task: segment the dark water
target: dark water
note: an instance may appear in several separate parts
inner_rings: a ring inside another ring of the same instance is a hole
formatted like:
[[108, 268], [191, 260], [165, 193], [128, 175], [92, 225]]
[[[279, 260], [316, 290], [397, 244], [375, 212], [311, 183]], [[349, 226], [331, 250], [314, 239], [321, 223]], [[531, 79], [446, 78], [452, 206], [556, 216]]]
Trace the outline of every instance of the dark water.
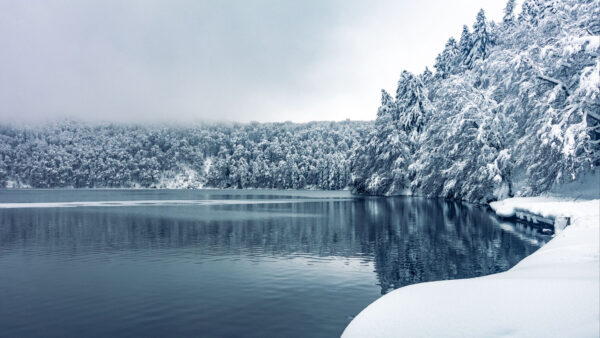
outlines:
[[88, 191], [42, 190], [14, 191], [0, 190], [0, 335], [9, 337], [44, 336], [90, 336], [327, 337], [339, 336], [352, 317], [384, 293], [396, 288], [417, 282], [478, 276], [506, 270], [541, 246], [546, 239], [511, 224], [501, 224], [486, 211], [477, 207], [441, 201], [415, 198], [352, 198], [346, 193], [254, 191]]

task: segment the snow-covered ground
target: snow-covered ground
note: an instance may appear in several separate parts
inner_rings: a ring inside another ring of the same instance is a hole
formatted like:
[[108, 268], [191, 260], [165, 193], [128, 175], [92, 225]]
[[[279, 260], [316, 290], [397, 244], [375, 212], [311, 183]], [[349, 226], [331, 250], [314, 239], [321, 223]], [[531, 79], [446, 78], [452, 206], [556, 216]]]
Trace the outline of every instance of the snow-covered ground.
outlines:
[[[492, 203], [491, 207], [500, 214], [511, 214], [517, 208], [546, 216], [571, 216], [571, 225], [557, 234], [550, 242], [506, 272], [478, 278], [424, 283], [401, 288], [382, 297], [363, 310], [346, 328], [343, 337], [495, 337], [499, 336], [520, 337], [600, 337], [600, 331], [600, 245], [600, 199], [576, 199], [577, 194], [568, 194], [575, 197], [548, 197], [514, 198]], [[600, 190], [595, 181], [594, 191]]]

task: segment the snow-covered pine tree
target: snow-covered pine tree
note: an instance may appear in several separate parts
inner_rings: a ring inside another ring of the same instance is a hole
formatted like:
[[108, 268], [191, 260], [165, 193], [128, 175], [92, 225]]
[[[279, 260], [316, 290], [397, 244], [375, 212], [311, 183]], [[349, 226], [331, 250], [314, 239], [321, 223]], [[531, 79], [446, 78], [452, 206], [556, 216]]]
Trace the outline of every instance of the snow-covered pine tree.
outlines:
[[427, 66], [426, 66], [423, 72], [420, 76], [421, 80], [425, 85], [429, 84], [433, 77], [433, 75], [432, 73]]
[[436, 57], [436, 61], [434, 67], [436, 70], [436, 74], [444, 79], [453, 74], [457, 72], [460, 68], [459, 60], [460, 52], [456, 43], [456, 41], [452, 36], [446, 43], [443, 51]]
[[493, 34], [490, 25], [486, 19], [485, 14], [482, 8], [478, 13], [473, 27], [473, 31], [470, 37], [471, 47], [465, 58], [465, 64], [468, 68], [472, 68], [473, 64], [478, 60], [485, 59], [490, 52], [491, 48], [495, 43]]
[[354, 192], [382, 195], [402, 190], [408, 185], [406, 173], [407, 167], [410, 162], [410, 152], [407, 146], [407, 137], [403, 130], [398, 127], [398, 105], [384, 89], [382, 92], [381, 105], [378, 110], [374, 129], [367, 138], [367, 142], [359, 147], [351, 159], [350, 167], [353, 175], [352, 185]]
[[385, 115], [388, 115], [393, 118], [397, 118], [398, 114], [398, 110], [397, 106], [392, 97], [386, 90], [382, 89], [381, 92], [381, 105], [377, 112], [377, 117], [381, 117]]
[[463, 30], [462, 28], [461, 36], [459, 42], [458, 47], [460, 54], [460, 60], [461, 64], [465, 62], [466, 59], [472, 48], [471, 34], [467, 25], [463, 25]]
[[515, 0], [508, 0], [504, 10], [503, 23], [505, 26], [509, 27], [514, 25], [515, 17], [514, 12], [515, 4]]
[[539, 17], [542, 10], [542, 0], [525, 0], [522, 4], [521, 11], [519, 14], [518, 19], [520, 23], [524, 23], [529, 25], [536, 26], [539, 22]]
[[420, 78], [407, 71], [403, 71], [400, 78], [396, 92], [396, 102], [398, 111], [398, 115], [392, 117], [403, 130], [409, 134], [414, 131], [418, 133], [426, 122], [428, 102], [425, 93], [424, 85]]

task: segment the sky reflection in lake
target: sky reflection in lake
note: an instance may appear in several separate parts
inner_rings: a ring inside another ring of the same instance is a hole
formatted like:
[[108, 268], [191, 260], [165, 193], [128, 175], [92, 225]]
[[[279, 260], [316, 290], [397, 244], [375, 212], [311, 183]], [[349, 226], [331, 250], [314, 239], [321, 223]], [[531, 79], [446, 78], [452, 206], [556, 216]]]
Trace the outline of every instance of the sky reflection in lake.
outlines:
[[[0, 191], [0, 205], [0, 277], [0, 329], [6, 336], [107, 336], [280, 336], [295, 337], [339, 335], [352, 317], [382, 294], [396, 288], [418, 282], [478, 276], [506, 270], [541, 246], [547, 238], [524, 230], [513, 224], [500, 224], [490, 213], [478, 207], [438, 200], [415, 198], [354, 198], [345, 193], [258, 191], [209, 191], [29, 190], [25, 191]], [[76, 203], [68, 207], [8, 205], [12, 203], [60, 203]]]

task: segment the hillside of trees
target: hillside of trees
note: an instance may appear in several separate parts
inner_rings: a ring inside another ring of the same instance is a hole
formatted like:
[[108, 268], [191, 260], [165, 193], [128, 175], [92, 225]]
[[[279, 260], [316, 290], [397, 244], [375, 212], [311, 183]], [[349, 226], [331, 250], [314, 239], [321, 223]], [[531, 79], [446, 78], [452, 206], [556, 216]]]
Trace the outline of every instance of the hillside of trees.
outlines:
[[421, 75], [403, 71], [394, 97], [383, 91], [375, 125], [367, 142], [353, 155], [352, 163], [354, 178], [352, 185], [356, 192], [381, 195], [410, 194], [482, 202], [518, 195], [535, 195], [549, 190], [553, 185], [571, 181], [600, 165], [600, 2], [596, 0], [525, 0], [519, 13], [515, 15], [515, 0], [509, 0], [501, 23], [490, 22], [482, 9], [478, 14], [472, 27], [464, 26], [460, 40], [450, 38], [436, 60], [434, 73], [426, 69]]
[[372, 122], [315, 122], [304, 124], [285, 123], [207, 124], [189, 127], [100, 124], [94, 125], [70, 121], [66, 121], [34, 128], [0, 125], [0, 187], [46, 187], [104, 188], [150, 187], [161, 188], [265, 188], [294, 189], [307, 188], [333, 190], [346, 188], [350, 181], [350, 157], [372, 126]]

